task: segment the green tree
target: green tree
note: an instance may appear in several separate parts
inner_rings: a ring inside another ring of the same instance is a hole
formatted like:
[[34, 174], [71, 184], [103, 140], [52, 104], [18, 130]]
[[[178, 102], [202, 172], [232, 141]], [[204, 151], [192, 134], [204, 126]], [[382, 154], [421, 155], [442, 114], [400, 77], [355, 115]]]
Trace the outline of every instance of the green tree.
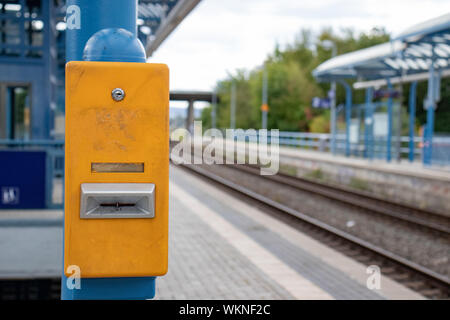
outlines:
[[[281, 50], [279, 44], [267, 58], [265, 62], [268, 73], [268, 103], [270, 109], [268, 115], [268, 128], [276, 128], [287, 131], [301, 131], [328, 132], [329, 111], [311, 108], [311, 101], [314, 96], [325, 96], [330, 88], [330, 83], [317, 83], [312, 74], [313, 70], [321, 63], [331, 58], [331, 50], [324, 48], [321, 44], [323, 40], [330, 40], [337, 44], [337, 53], [342, 54], [369, 47], [389, 41], [390, 37], [384, 28], [376, 27], [366, 33], [357, 34], [351, 29], [344, 30], [338, 35], [330, 28], [323, 29], [317, 37], [313, 37], [309, 30], [301, 30], [294, 42]], [[219, 101], [216, 111], [217, 118], [216, 123], [218, 128], [229, 128], [230, 122], [231, 82], [236, 83], [236, 128], [261, 128], [262, 67], [250, 71], [238, 70], [216, 84]], [[436, 131], [450, 132], [450, 80], [445, 78], [442, 82], [441, 88], [442, 96], [436, 112]], [[417, 121], [419, 125], [426, 122], [426, 113], [422, 106], [422, 102], [426, 95], [426, 81], [418, 84], [417, 113]], [[203, 109], [202, 118], [205, 129], [211, 126], [211, 107]], [[353, 103], [363, 103], [365, 99], [365, 90], [353, 90]], [[341, 85], [337, 85], [337, 104], [345, 103], [345, 92]], [[409, 86], [403, 86], [403, 101], [408, 101]]]

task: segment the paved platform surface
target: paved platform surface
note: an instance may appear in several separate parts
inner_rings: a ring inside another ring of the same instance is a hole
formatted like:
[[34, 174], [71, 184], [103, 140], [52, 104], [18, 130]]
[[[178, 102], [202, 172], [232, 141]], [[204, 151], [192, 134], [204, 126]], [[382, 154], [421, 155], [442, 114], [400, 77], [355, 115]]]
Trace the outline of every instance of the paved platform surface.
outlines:
[[[357, 263], [254, 208], [175, 166], [170, 167], [170, 223], [169, 270], [167, 275], [157, 279], [156, 299], [418, 299], [422, 297], [397, 283], [382, 277], [381, 290], [368, 290], [365, 284], [367, 279], [366, 266]], [[60, 211], [0, 211], [0, 278], [59, 277], [60, 272], [62, 232]]]
[[18, 279], [41, 278], [55, 278], [60, 277], [61, 272], [62, 254], [62, 212], [58, 210], [32, 210], [24, 211], [12, 210], [4, 211], [0, 210], [0, 279], [9, 278]]
[[[390, 279], [383, 278], [381, 290], [370, 291], [366, 286], [367, 274], [364, 266], [323, 245], [240, 200], [234, 198], [225, 192], [212, 187], [206, 182], [175, 166], [171, 166], [170, 195], [171, 217], [171, 234], [169, 272], [165, 277], [158, 279], [157, 297], [161, 299], [172, 298], [178, 295], [202, 299], [207, 298], [219, 299], [223, 297], [212, 284], [212, 292], [202, 294], [190, 292], [189, 282], [186, 281], [187, 288], [177, 287], [179, 274], [186, 274], [186, 278], [193, 277], [192, 273], [204, 273], [209, 276], [198, 280], [194, 285], [211, 292], [211, 283], [229, 279], [224, 286], [235, 293], [231, 295], [236, 299], [260, 299], [259, 282], [268, 281], [275, 289], [276, 295], [268, 294], [266, 298], [299, 299], [421, 299], [422, 297]], [[201, 241], [195, 239], [204, 238], [203, 251], [212, 248], [215, 252], [214, 259], [219, 258], [219, 264], [228, 265], [233, 261], [246, 262], [230, 273], [230, 267], [207, 271], [209, 265], [214, 263], [195, 248], [189, 245], [182, 250], [186, 256], [182, 265], [176, 263], [179, 246], [184, 246], [178, 237], [180, 233], [175, 228], [184, 228], [182, 221], [187, 219], [193, 224], [189, 231], [194, 233], [186, 241]], [[243, 296], [238, 293], [238, 287], [249, 285], [248, 294]], [[227, 247], [226, 252], [218, 245], [217, 240]], [[202, 236], [202, 232], [209, 232], [207, 237]], [[255, 268], [260, 271], [250, 276]], [[174, 293], [173, 287], [179, 288]], [[244, 265], [246, 270], [240, 269]]]

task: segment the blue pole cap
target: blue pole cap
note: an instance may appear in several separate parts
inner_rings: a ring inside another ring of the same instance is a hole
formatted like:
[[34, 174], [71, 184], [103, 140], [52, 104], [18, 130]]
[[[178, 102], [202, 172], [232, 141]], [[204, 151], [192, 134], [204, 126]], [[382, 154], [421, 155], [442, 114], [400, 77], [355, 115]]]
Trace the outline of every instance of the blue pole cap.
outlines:
[[107, 29], [103, 29], [97, 32], [89, 38], [84, 48], [83, 55], [83, 61], [103, 61], [126, 62], [137, 62], [146, 63], [146, 52], [140, 40], [127, 30], [120, 28], [109, 28]]

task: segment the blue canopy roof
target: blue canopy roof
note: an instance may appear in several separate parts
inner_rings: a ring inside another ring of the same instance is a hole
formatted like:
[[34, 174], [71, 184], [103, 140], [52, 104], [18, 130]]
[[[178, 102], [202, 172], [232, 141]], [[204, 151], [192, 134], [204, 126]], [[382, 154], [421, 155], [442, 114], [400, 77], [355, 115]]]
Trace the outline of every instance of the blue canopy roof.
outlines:
[[436, 70], [445, 70], [450, 69], [450, 13], [437, 18], [418, 24], [407, 29], [394, 38], [389, 42], [338, 56], [328, 60], [321, 64], [313, 71], [313, 75], [320, 80], [332, 80], [350, 78], [355, 78], [361, 81], [366, 80], [386, 79], [391, 77], [412, 75], [422, 73], [430, 69], [432, 61]]

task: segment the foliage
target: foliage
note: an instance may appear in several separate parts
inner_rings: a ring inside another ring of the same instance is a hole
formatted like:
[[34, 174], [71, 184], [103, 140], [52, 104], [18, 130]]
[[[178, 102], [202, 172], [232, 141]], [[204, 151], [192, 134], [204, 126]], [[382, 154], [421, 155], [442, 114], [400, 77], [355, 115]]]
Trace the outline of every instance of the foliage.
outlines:
[[[445, 78], [441, 80], [441, 98], [437, 105], [435, 113], [435, 132], [446, 133], [450, 133], [450, 78]], [[427, 112], [423, 106], [423, 102], [427, 94], [427, 81], [418, 82], [417, 89], [416, 112], [416, 122], [421, 126], [425, 124], [427, 116]], [[404, 101], [408, 101], [409, 93], [409, 88], [406, 88], [403, 97]]]
[[[321, 63], [331, 58], [331, 50], [322, 45], [322, 40], [331, 40], [337, 45], [337, 55], [369, 47], [389, 41], [390, 35], [382, 28], [373, 28], [370, 32], [357, 34], [351, 29], [344, 30], [338, 35], [329, 28], [323, 30], [317, 37], [313, 37], [309, 30], [302, 30], [292, 44], [286, 46], [283, 50], [277, 45], [263, 64], [268, 71], [268, 103], [269, 107], [268, 120], [268, 129], [277, 128], [283, 131], [296, 131], [329, 132], [329, 111], [311, 108], [311, 101], [314, 96], [325, 97], [330, 88], [330, 83], [317, 83], [312, 75], [312, 71]], [[228, 128], [230, 124], [231, 89], [233, 81], [236, 87], [236, 128], [261, 128], [261, 120], [262, 88], [263, 66], [252, 70], [238, 70], [224, 79], [218, 82], [216, 87], [219, 101], [216, 112], [217, 116], [216, 124], [217, 128]], [[450, 131], [450, 81], [442, 80], [442, 98], [436, 114], [436, 131]], [[421, 105], [426, 93], [426, 81], [418, 85], [417, 116], [419, 125], [425, 123], [426, 115]], [[211, 127], [211, 106], [202, 110], [202, 117], [204, 129]], [[365, 90], [353, 90], [353, 104], [363, 103], [365, 99]], [[345, 102], [345, 92], [341, 85], [337, 85], [337, 105]], [[408, 101], [409, 87], [405, 85], [403, 92], [403, 101]], [[343, 125], [338, 123], [338, 128]], [[403, 106], [405, 112], [407, 107]]]
[[323, 113], [325, 114], [315, 116], [311, 121], [310, 126], [310, 132], [315, 133], [319, 133], [330, 132], [330, 120], [329, 113]]

